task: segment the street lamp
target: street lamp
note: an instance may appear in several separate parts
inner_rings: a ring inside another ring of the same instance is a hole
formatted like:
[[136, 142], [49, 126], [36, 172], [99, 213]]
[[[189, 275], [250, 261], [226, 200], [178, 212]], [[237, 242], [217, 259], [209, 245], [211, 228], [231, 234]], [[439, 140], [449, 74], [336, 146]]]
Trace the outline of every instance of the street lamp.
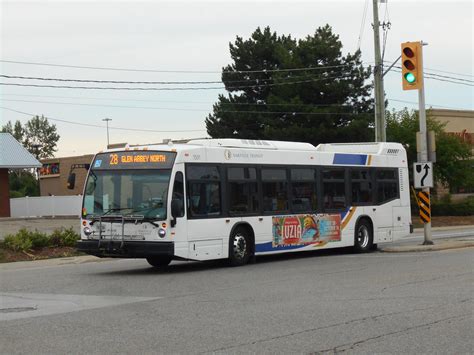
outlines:
[[[42, 145], [37, 138], [38, 137], [34, 137], [32, 141], [31, 147], [37, 160], [39, 161], [39, 157], [40, 153], [39, 150], [42, 146]], [[34, 171], [37, 183], [39, 183], [39, 168], [35, 168]]]
[[107, 149], [109, 145], [109, 129], [108, 122], [112, 120], [113, 119], [107, 118], [101, 120], [106, 122], [107, 136]]

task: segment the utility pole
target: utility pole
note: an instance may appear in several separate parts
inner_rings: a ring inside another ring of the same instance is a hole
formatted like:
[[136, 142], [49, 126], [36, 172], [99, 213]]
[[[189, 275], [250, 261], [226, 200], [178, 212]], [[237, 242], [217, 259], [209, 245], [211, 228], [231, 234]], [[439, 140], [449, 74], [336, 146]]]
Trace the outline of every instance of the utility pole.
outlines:
[[[421, 41], [417, 42], [406, 42], [401, 44], [402, 72], [402, 86], [403, 90], [418, 90], [419, 106], [419, 126], [420, 130], [417, 134], [417, 142], [418, 162], [414, 164], [414, 184], [416, 189], [422, 189], [417, 195], [420, 217], [424, 224], [424, 245], [433, 245], [431, 226], [431, 207], [430, 188], [433, 188], [433, 175], [432, 162], [428, 161], [428, 140], [426, 119], [424, 86], [423, 63], [423, 45], [428, 44]], [[430, 144], [434, 148], [434, 139]]]
[[107, 149], [109, 145], [109, 129], [108, 122], [112, 120], [113, 119], [107, 118], [101, 120], [106, 122], [107, 136]]
[[385, 101], [383, 82], [383, 65], [381, 57], [380, 44], [380, 38], [379, 29], [380, 25], [378, 13], [378, 4], [379, 0], [373, 0], [373, 16], [374, 20], [373, 24], [374, 34], [375, 66], [374, 69], [375, 113], [375, 142], [386, 142]]
[[[420, 84], [420, 88], [418, 89], [419, 105], [419, 117], [420, 137], [421, 135], [420, 144], [420, 157], [421, 162], [428, 162], [428, 155], [427, 132], [426, 116], [425, 107], [425, 99], [423, 67], [423, 47], [424, 43], [421, 41], [419, 47], [420, 49], [419, 53], [418, 58], [419, 63], [421, 63], [420, 68], [422, 74], [419, 78]], [[424, 223], [424, 245], [432, 245], [433, 243], [432, 239], [431, 218], [428, 223]], [[422, 191], [426, 193], [430, 196], [430, 187], [423, 187]]]

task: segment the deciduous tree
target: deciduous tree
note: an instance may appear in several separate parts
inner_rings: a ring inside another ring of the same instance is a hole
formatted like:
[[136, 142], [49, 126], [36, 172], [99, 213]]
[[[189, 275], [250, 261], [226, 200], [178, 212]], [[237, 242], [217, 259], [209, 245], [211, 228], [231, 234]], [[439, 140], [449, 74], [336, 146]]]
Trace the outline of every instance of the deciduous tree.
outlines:
[[20, 143], [24, 145], [26, 149], [36, 157], [40, 159], [49, 158], [54, 156], [60, 136], [57, 132], [56, 125], [49, 123], [48, 119], [42, 116], [33, 116], [23, 127], [20, 121], [16, 121], [14, 126], [10, 120], [2, 128], [2, 132], [7, 132], [12, 134]]
[[[468, 186], [474, 184], [474, 169], [472, 168], [473, 162], [471, 156], [470, 146], [457, 137], [447, 134], [444, 130], [445, 124], [438, 122], [431, 118], [428, 113], [427, 122], [427, 128], [435, 132], [436, 140], [437, 160], [434, 166], [434, 177], [437, 182], [454, 187]], [[418, 112], [405, 109], [398, 111], [386, 112], [387, 128], [387, 140], [402, 143], [407, 150], [410, 175], [412, 172], [411, 168], [413, 163], [417, 161], [416, 138], [416, 132], [419, 131], [419, 125]]]

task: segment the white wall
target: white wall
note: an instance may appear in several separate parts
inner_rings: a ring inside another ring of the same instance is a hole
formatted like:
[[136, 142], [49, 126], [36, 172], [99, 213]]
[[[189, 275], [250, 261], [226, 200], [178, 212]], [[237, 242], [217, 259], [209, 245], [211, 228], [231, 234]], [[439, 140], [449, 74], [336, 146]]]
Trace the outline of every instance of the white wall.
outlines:
[[80, 194], [75, 196], [52, 196], [32, 197], [14, 198], [10, 199], [10, 203], [11, 217], [31, 217], [54, 216], [80, 216], [81, 212], [82, 197]]

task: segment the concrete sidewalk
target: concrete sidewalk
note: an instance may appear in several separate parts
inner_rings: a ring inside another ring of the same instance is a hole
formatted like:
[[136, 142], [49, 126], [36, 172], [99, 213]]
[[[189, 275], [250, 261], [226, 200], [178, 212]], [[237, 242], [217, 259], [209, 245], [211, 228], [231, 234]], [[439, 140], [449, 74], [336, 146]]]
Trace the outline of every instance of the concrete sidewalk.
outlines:
[[80, 231], [80, 219], [77, 217], [68, 217], [70, 218], [63, 217], [49, 218], [44, 217], [40, 218], [0, 218], [0, 240], [3, 240], [7, 234], [16, 234], [22, 227], [32, 231], [36, 230], [43, 233], [51, 234], [56, 229], [67, 228], [65, 229], [72, 227], [78, 234]]
[[396, 246], [388, 245], [379, 247], [378, 250], [382, 252], [398, 253], [403, 252], [417, 252], [436, 251], [461, 248], [474, 247], [474, 238], [453, 238], [451, 239], [441, 239], [435, 240], [433, 245], [423, 245], [419, 242], [415, 242], [410, 245], [402, 245]]
[[380, 244], [378, 250], [382, 252], [416, 252], [435, 251], [453, 249], [474, 247], [474, 225], [459, 225], [461, 226], [437, 227], [432, 227], [432, 237], [433, 245], [423, 245], [424, 237], [422, 228], [414, 230], [414, 233], [391, 244]]

